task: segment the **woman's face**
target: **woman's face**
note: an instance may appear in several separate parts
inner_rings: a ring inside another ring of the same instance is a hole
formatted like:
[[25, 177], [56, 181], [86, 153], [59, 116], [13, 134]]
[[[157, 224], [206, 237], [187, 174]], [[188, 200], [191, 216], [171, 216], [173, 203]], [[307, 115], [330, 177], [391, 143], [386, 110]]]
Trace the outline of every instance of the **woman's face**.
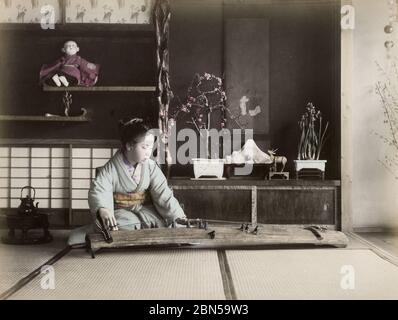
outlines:
[[146, 134], [146, 135], [141, 137], [137, 139], [137, 143], [132, 143], [127, 146], [127, 155], [129, 159], [137, 163], [142, 162], [148, 159], [149, 159], [152, 154], [154, 143], [154, 135], [150, 134]]

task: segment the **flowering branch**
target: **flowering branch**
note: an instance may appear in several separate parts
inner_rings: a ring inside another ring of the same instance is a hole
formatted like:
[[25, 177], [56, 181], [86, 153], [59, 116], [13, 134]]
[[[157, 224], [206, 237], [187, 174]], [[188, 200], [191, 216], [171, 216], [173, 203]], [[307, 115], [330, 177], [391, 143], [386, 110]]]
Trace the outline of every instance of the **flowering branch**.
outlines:
[[196, 73], [187, 91], [185, 103], [182, 103], [178, 96], [175, 98], [179, 101], [175, 111], [170, 118], [174, 121], [182, 114], [188, 114], [190, 119], [187, 123], [192, 124], [201, 135], [200, 129], [210, 130], [211, 128], [212, 113], [218, 109], [222, 115], [219, 124], [222, 129], [226, 128], [227, 117], [227, 113], [234, 122], [242, 129], [240, 125], [232, 115], [226, 105], [227, 97], [223, 87], [223, 82], [221, 78], [209, 73], [205, 73], [202, 75]]
[[391, 149], [391, 154], [386, 154], [383, 160], [379, 160], [383, 165], [387, 169], [394, 174], [395, 178], [398, 179], [396, 171], [392, 169], [398, 169], [398, 141], [397, 137], [398, 133], [398, 89], [397, 84], [398, 70], [395, 61], [391, 65], [391, 73], [389, 73], [376, 62], [379, 71], [384, 78], [384, 81], [378, 81], [375, 86], [375, 93], [379, 96], [384, 115], [384, 119], [383, 123], [387, 125], [389, 134], [388, 136], [378, 133], [375, 134]]
[[211, 130], [211, 115], [216, 110], [221, 110], [221, 119], [220, 124], [221, 128], [225, 128], [226, 122], [226, 95], [223, 89], [223, 84], [222, 79], [206, 72], [203, 75], [195, 74], [187, 93], [187, 95], [185, 103], [181, 103], [180, 99], [177, 97], [179, 104], [175, 112], [170, 117], [175, 120], [182, 113], [189, 114], [191, 121], [187, 122], [194, 125], [198, 132], [202, 129]]

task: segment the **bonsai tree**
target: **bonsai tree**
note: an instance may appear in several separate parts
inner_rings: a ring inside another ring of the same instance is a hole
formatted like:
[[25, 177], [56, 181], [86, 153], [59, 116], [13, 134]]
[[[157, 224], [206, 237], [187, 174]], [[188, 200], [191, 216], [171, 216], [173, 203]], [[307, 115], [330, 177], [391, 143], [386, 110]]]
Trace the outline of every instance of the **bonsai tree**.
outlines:
[[173, 124], [182, 115], [188, 116], [187, 124], [191, 124], [197, 131], [202, 139], [205, 139], [208, 155], [210, 158], [209, 130], [216, 126], [220, 129], [224, 129], [226, 125], [226, 114], [227, 110], [226, 103], [226, 95], [223, 87], [223, 83], [221, 78], [209, 73], [195, 74], [191, 83], [187, 91], [187, 94], [184, 102], [181, 102], [177, 96], [178, 104], [175, 111], [171, 116], [169, 120]]
[[306, 107], [306, 112], [302, 116], [299, 122], [299, 126], [301, 131], [300, 139], [298, 147], [298, 160], [319, 160], [320, 154], [324, 144], [325, 140], [325, 135], [328, 128], [329, 122], [327, 122], [325, 128], [322, 128], [322, 115], [320, 111], [316, 109], [313, 103], [309, 102]]

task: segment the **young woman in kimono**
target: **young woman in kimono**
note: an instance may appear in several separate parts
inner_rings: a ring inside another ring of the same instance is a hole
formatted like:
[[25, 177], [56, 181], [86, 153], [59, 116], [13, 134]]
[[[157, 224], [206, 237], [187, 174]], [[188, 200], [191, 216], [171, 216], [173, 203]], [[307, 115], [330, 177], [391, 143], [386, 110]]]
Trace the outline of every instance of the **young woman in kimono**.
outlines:
[[186, 217], [179, 203], [168, 186], [167, 181], [159, 166], [150, 157], [152, 153], [154, 142], [154, 136], [141, 119], [134, 119], [120, 125], [122, 147], [99, 171], [96, 177], [92, 182], [88, 195], [89, 208], [94, 224], [74, 230], [69, 237], [68, 244], [72, 245], [84, 243], [86, 233], [95, 231], [95, 219], [99, 216], [109, 230], [133, 230], [143, 228], [169, 227], [173, 222], [184, 224]]

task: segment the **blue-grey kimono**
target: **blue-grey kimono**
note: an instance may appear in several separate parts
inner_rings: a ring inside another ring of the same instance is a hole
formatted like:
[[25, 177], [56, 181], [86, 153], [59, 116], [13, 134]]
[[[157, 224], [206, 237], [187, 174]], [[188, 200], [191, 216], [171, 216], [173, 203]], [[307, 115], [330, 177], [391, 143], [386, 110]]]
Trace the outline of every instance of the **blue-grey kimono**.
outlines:
[[[105, 208], [113, 212], [118, 223], [119, 230], [131, 230], [143, 228], [166, 227], [170, 225], [176, 218], [186, 217], [180, 205], [174, 196], [172, 190], [168, 187], [167, 180], [156, 162], [150, 159], [138, 164], [137, 168], [139, 180], [135, 181], [131, 176], [124, 161], [122, 152], [118, 151], [99, 171], [96, 177], [92, 182], [88, 195], [88, 199], [90, 211], [94, 222], [97, 212], [101, 208]], [[93, 225], [74, 230], [71, 234], [68, 241], [69, 245], [84, 243], [85, 233], [94, 231]]]

